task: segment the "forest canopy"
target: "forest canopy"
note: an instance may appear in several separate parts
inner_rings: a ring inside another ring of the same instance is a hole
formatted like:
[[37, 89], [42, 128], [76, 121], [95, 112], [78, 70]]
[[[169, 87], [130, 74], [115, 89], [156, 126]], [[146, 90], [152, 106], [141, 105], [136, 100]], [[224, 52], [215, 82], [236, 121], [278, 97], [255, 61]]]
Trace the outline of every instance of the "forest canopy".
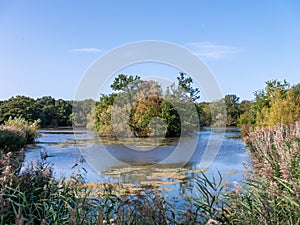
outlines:
[[[71, 101], [60, 99], [54, 99], [53, 97], [47, 96], [40, 98], [34, 99], [29, 97], [23, 96], [16, 96], [4, 101], [0, 101], [0, 124], [2, 124], [10, 118], [22, 118], [29, 122], [33, 122], [39, 120], [41, 127], [59, 127], [72, 126], [72, 120], [76, 120], [80, 125], [85, 126], [87, 122], [87, 116], [91, 109], [94, 104], [94, 100], [75, 101]], [[73, 107], [76, 107], [76, 112], [74, 109], [72, 112]]]

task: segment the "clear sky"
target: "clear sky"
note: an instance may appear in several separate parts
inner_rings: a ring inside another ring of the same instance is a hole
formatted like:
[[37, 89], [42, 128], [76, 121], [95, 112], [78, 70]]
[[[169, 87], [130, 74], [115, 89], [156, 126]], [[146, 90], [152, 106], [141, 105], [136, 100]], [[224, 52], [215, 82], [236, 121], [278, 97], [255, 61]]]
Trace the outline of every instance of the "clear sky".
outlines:
[[[17, 95], [26, 95], [34, 98], [49, 95], [56, 98], [73, 99], [80, 81], [88, 67], [99, 57], [113, 48], [130, 42], [146, 40], [159, 40], [172, 42], [190, 49], [206, 63], [215, 76], [224, 95], [235, 92], [241, 99], [252, 99], [254, 90], [263, 89], [265, 81], [273, 79], [284, 79], [293, 84], [300, 83], [300, 1], [275, 1], [237, 1], [215, 1], [211, 0], [179, 1], [70, 1], [51, 0], [47, 1], [18, 1], [0, 0], [0, 99], [5, 99]], [[151, 73], [151, 69], [148, 65], [149, 71], [143, 71], [147, 74]]]

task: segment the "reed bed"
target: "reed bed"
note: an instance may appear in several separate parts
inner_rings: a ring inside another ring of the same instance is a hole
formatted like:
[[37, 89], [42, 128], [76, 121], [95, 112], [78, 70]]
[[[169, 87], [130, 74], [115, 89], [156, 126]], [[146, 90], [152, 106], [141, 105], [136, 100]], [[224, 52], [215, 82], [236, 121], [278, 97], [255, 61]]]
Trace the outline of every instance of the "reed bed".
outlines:
[[[0, 224], [109, 224], [113, 225], [128, 224], [246, 224], [287, 224], [291, 225], [300, 224], [300, 122], [290, 125], [278, 125], [272, 128], [258, 130], [251, 132], [245, 138], [252, 162], [247, 169], [250, 173], [244, 183], [225, 184], [220, 173], [215, 178], [209, 179], [205, 172], [199, 173], [198, 177], [194, 179], [195, 187], [194, 196], [187, 196], [185, 200], [186, 204], [182, 209], [177, 209], [172, 205], [170, 200], [164, 197], [160, 191], [151, 187], [144, 189], [124, 190], [124, 186], [113, 184], [103, 184], [101, 189], [85, 184], [80, 174], [58, 180], [54, 178], [50, 166], [45, 162], [30, 165], [26, 170], [20, 173], [24, 152], [20, 147], [17, 152], [15, 144], [11, 147], [7, 144], [1, 147], [0, 154]], [[23, 137], [18, 129], [1, 127], [2, 135], [11, 135], [11, 131], [18, 137]]]

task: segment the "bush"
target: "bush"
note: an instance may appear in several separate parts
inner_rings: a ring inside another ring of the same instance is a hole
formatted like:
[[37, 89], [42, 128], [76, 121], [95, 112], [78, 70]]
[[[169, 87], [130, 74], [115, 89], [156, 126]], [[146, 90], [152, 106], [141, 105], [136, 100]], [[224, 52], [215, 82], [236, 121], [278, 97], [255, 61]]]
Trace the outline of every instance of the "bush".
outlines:
[[24, 132], [26, 141], [27, 144], [31, 144], [34, 143], [35, 139], [39, 134], [38, 130], [39, 126], [40, 120], [37, 120], [32, 123], [30, 123], [24, 119], [22, 118], [16, 118], [12, 119], [10, 116], [9, 120], [5, 121], [5, 126], [3, 127], [8, 127], [12, 129], [18, 130], [22, 132]]
[[20, 148], [25, 146], [26, 144], [26, 136], [24, 132], [18, 129], [11, 127], [0, 126], [0, 149], [5, 149], [3, 150], [9, 149]]

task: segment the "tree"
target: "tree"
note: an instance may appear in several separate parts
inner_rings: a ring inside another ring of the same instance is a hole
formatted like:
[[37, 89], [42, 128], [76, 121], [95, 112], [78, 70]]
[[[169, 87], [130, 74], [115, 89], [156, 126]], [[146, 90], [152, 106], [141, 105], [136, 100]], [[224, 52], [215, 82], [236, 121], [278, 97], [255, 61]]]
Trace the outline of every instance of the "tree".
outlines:
[[101, 95], [100, 100], [100, 101], [96, 103], [94, 113], [95, 113], [94, 118], [94, 125], [99, 134], [114, 136], [111, 120], [111, 115], [113, 102], [117, 95], [115, 93], [108, 95]]
[[[193, 99], [197, 99], [199, 91], [191, 86], [193, 82], [190, 77], [186, 77], [182, 72], [178, 78], [180, 85], [176, 88], [175, 83], [169, 87], [164, 94], [159, 82], [151, 81], [143, 81], [137, 76], [128, 76], [121, 74], [116, 78], [111, 86], [113, 90], [119, 92], [108, 95], [102, 95], [99, 102], [96, 104], [94, 120], [95, 128], [100, 134], [113, 135], [120, 135], [142, 137], [146, 137], [156, 135], [162, 135], [164, 131], [167, 136], [176, 136], [182, 133], [187, 134], [198, 129], [199, 124], [197, 123], [199, 114], [197, 113], [199, 108], [194, 104]], [[188, 92], [189, 96], [185, 94]]]
[[23, 96], [16, 96], [2, 102], [0, 112], [0, 123], [2, 123], [10, 118], [23, 118], [29, 122], [33, 122], [38, 119], [37, 110], [35, 106], [35, 100], [29, 97]]
[[276, 80], [266, 82], [266, 89], [255, 92], [255, 102], [251, 103], [250, 110], [245, 110], [245, 112], [240, 116], [239, 123], [240, 126], [249, 126], [253, 128], [258, 127], [269, 127], [274, 125], [278, 123], [285, 124], [289, 124], [294, 122], [300, 119], [300, 108], [299, 104], [300, 100], [299, 96], [300, 90], [299, 84], [292, 87], [284, 80], [283, 82]]
[[142, 99], [136, 104], [132, 110], [129, 123], [133, 133], [135, 137], [147, 137], [151, 135], [153, 130], [151, 129], [150, 124], [151, 120], [156, 117], [160, 117], [162, 100], [159, 96], [155, 95], [149, 95]]
[[127, 88], [129, 83], [133, 82], [134, 81], [138, 80], [141, 78], [138, 76], [131, 76], [133, 75], [128, 76], [123, 74], [119, 74], [115, 79], [111, 86], [112, 90], [116, 91], [120, 91], [124, 88]]
[[[71, 116], [70, 116], [72, 113], [72, 103], [61, 99], [59, 99], [55, 101], [56, 119], [58, 127], [59, 126], [71, 126], [72, 124]], [[86, 117], [88, 115], [85, 115], [85, 119]]]
[[292, 89], [287, 90], [285, 97], [282, 97], [282, 94], [279, 89], [278, 89], [274, 91], [274, 94], [270, 100], [270, 107], [268, 108], [264, 108], [262, 112], [263, 116], [263, 120], [258, 122], [260, 122], [260, 124], [258, 125], [265, 127], [271, 127], [279, 123], [282, 124], [292, 124], [297, 121], [300, 120], [300, 96], [295, 95]]
[[70, 116], [72, 112], [72, 102], [63, 100], [62, 99], [56, 100], [50, 96], [46, 96], [41, 98], [35, 99], [29, 97], [23, 96], [16, 96], [4, 101], [0, 105], [0, 125], [6, 121], [10, 118], [22, 118], [29, 122], [33, 122], [38, 119], [41, 121], [40, 124], [41, 127], [69, 126], [71, 123]]
[[69, 117], [75, 126], [87, 126], [87, 122], [91, 122], [91, 116], [89, 115], [95, 106], [96, 102], [94, 100], [90, 99], [85, 99], [85, 100], [70, 102], [68, 103], [72, 104], [72, 112], [70, 116]]
[[200, 121], [200, 126], [210, 126], [212, 122], [211, 112], [210, 103], [206, 102], [202, 102], [198, 104], [197, 104], [199, 109]]
[[210, 103], [211, 115], [211, 125], [217, 127], [226, 127], [227, 116], [226, 115], [226, 110], [225, 101], [223, 97], [221, 100], [215, 101]]
[[55, 99], [50, 96], [44, 96], [46, 97], [38, 98], [36, 101], [36, 106], [38, 110], [38, 116], [41, 120], [41, 126], [44, 127], [48, 127], [52, 126], [54, 127], [58, 125], [57, 122], [57, 118], [55, 104]]
[[275, 90], [279, 90], [281, 96], [284, 96], [287, 90], [290, 86], [290, 84], [285, 80], [282, 82], [278, 80], [275, 79], [275, 80], [268, 81], [267, 80], [265, 89], [254, 92], [255, 98], [255, 102], [254, 106], [256, 111], [260, 111], [265, 107], [270, 107], [270, 101], [272, 96], [274, 96], [274, 94]]
[[181, 121], [179, 115], [173, 104], [167, 100], [169, 99], [164, 99], [164, 100], [161, 105], [161, 109], [160, 116], [164, 122], [166, 126], [166, 136], [176, 136], [180, 135], [181, 131]]
[[200, 90], [197, 88], [195, 88], [191, 85], [193, 85], [193, 81], [191, 77], [188, 77], [185, 73], [181, 72], [180, 71], [178, 78], [177, 76], [178, 84], [179, 86], [190, 95], [189, 97], [193, 100], [191, 101], [195, 101], [200, 98]]
[[239, 97], [238, 97], [234, 94], [230, 94], [225, 96], [224, 100], [226, 108], [227, 116], [226, 125], [229, 126], [236, 126], [237, 124], [238, 119], [240, 115], [239, 106]]

